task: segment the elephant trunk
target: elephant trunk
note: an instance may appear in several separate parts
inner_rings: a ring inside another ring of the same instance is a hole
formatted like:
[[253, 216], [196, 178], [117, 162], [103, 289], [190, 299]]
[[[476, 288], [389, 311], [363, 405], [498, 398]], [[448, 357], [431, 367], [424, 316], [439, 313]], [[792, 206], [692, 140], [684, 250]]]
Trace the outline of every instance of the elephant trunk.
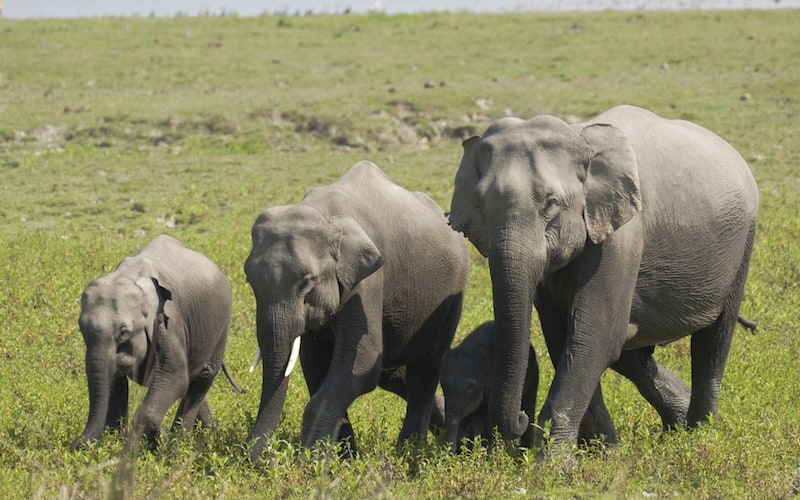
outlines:
[[263, 357], [262, 374], [262, 387], [261, 398], [258, 413], [252, 430], [248, 438], [248, 442], [253, 443], [249, 455], [252, 462], [257, 462], [265, 443], [265, 436], [276, 429], [284, 405], [288, 389], [288, 375], [287, 371], [294, 338], [292, 333], [285, 330], [287, 325], [280, 325], [274, 313], [257, 311], [257, 327], [259, 343], [259, 348]]
[[74, 439], [70, 445], [71, 449], [78, 449], [99, 438], [104, 429], [108, 415], [111, 391], [111, 381], [114, 374], [114, 354], [107, 349], [96, 347], [87, 347], [85, 363], [89, 394], [89, 415], [87, 423], [81, 435]]
[[520, 410], [524, 383], [528, 365], [532, 306], [536, 285], [542, 278], [546, 261], [546, 248], [543, 234], [540, 238], [533, 237], [506, 236], [514, 230], [506, 229], [494, 238], [489, 257], [496, 327], [496, 347], [494, 361], [494, 379], [491, 386], [489, 402], [489, 421], [491, 426], [496, 427], [503, 439], [517, 439], [527, 431], [530, 416]]
[[456, 415], [448, 413], [446, 414], [445, 431], [446, 441], [450, 444], [452, 453], [457, 454], [459, 451], [461, 443], [460, 442], [459, 430], [460, 424], [460, 418]]

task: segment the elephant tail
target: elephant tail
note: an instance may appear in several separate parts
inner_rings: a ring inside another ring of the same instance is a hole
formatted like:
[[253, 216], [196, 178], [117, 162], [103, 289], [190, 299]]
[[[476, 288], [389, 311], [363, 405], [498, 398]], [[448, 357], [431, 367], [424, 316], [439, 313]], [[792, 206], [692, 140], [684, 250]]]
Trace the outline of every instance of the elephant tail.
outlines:
[[241, 394], [246, 393], [246, 390], [243, 389], [236, 384], [231, 375], [226, 363], [223, 361], [221, 368], [227, 379], [235, 392]]
[[737, 322], [742, 326], [753, 334], [757, 334], [757, 321], [748, 319], [741, 316], [740, 314], [737, 318]]

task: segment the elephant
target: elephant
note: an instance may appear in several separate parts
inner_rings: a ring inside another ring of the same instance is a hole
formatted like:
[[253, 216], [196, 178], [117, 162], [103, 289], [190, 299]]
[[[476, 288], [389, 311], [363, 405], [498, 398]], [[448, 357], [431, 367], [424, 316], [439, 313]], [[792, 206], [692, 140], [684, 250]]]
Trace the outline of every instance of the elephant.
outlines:
[[[529, 415], [519, 410], [526, 369], [532, 307], [536, 308], [555, 373], [537, 423], [551, 422], [550, 437], [555, 446], [575, 443], [586, 408], [603, 409], [599, 381], [604, 370], [610, 366], [632, 380], [645, 398], [657, 409], [665, 427], [684, 426], [691, 428], [717, 415], [720, 387], [747, 275], [757, 219], [758, 188], [746, 162], [730, 144], [708, 130], [687, 121], [666, 119], [640, 108], [620, 104], [587, 121], [570, 125], [555, 116], [541, 115], [528, 120], [509, 117], [498, 119], [480, 136], [465, 140], [463, 156], [455, 177], [450, 218], [451, 226], [465, 235], [489, 262], [496, 329], [495, 375], [489, 396], [489, 420], [505, 440], [521, 436], [528, 429]], [[651, 358], [655, 347], [687, 336], [691, 338], [691, 387]]]
[[128, 419], [128, 378], [148, 389], [133, 419], [133, 435], [146, 437], [153, 444], [160, 435], [162, 419], [173, 402], [181, 400], [172, 428], [192, 428], [197, 420], [206, 425], [211, 424], [212, 418], [206, 395], [221, 367], [236, 392], [243, 392], [232, 379], [223, 361], [231, 313], [232, 299], [231, 286], [222, 271], [204, 255], [188, 248], [170, 236], [159, 235], [120, 262], [114, 271], [91, 282], [83, 291], [78, 323], [86, 346], [85, 366], [89, 393], [89, 415], [84, 431], [71, 442], [71, 449], [78, 449], [98, 439], [105, 428], [121, 429]]
[[[491, 443], [493, 436], [488, 417], [489, 390], [493, 379], [493, 363], [495, 352], [495, 321], [487, 321], [474, 330], [456, 347], [447, 352], [443, 358], [440, 379], [445, 401], [445, 421], [446, 439], [453, 453], [458, 453], [463, 440], [473, 441], [477, 436], [482, 436], [487, 443]], [[530, 416], [535, 413], [539, 376], [537, 358], [533, 346], [529, 344], [527, 366], [520, 409]], [[531, 425], [520, 438], [520, 446], [529, 447], [533, 444], [533, 428]]]
[[[468, 335], [460, 344], [446, 353], [442, 361], [440, 383], [444, 394], [446, 439], [453, 453], [458, 453], [465, 438], [468, 443], [481, 435], [485, 444], [492, 445], [493, 430], [489, 423], [488, 409], [489, 393], [493, 378], [495, 347], [495, 322], [490, 320], [485, 322]], [[580, 428], [579, 440], [585, 443], [599, 439], [610, 445], [617, 441], [609, 416], [603, 414], [604, 405], [598, 403], [599, 408], [590, 407], [596, 414], [588, 411]], [[521, 410], [531, 417], [535, 414], [539, 374], [538, 364], [534, 348], [530, 344], [527, 362], [527, 369], [523, 385]], [[519, 440], [520, 447], [530, 448], [535, 442], [534, 428], [530, 425]], [[756, 321], [739, 316], [736, 321], [745, 329], [755, 333]]]
[[442, 423], [441, 404], [435, 396], [443, 353], [449, 348], [460, 317], [469, 264], [468, 248], [464, 238], [449, 227], [443, 210], [428, 196], [401, 188], [371, 161], [359, 161], [331, 185], [311, 189], [298, 204], [267, 208], [257, 218], [252, 229], [252, 248], [243, 268], [256, 300], [256, 325], [259, 353], [263, 353], [261, 402], [250, 436], [250, 460], [257, 463], [268, 433], [274, 432], [284, 405], [291, 369], [299, 356], [310, 398], [303, 413], [301, 436], [303, 447], [328, 439], [344, 443], [344, 455], [356, 452], [355, 440], [347, 411], [353, 400], [379, 386], [403, 397], [408, 402], [398, 441], [418, 442], [426, 436], [433, 414]]

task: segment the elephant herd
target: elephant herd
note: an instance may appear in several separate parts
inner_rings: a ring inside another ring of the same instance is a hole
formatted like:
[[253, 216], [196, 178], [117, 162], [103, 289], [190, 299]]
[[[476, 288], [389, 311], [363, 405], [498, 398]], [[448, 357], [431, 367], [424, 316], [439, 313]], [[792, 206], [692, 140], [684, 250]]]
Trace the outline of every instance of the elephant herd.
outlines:
[[[298, 204], [268, 208], [257, 217], [252, 229], [252, 249], [243, 266], [256, 300], [257, 361], [263, 356], [261, 400], [248, 440], [251, 461], [258, 461], [268, 435], [277, 427], [286, 397], [289, 375], [299, 357], [310, 396], [302, 418], [301, 441], [305, 447], [324, 440], [340, 441], [345, 454], [357, 449], [347, 409], [355, 399], [379, 386], [402, 397], [407, 404], [399, 440], [420, 444], [432, 428], [443, 429], [455, 452], [465, 438], [500, 436], [529, 447], [540, 442], [546, 421], [554, 445], [567, 445], [597, 436], [614, 443], [616, 434], [601, 394], [600, 376], [609, 367], [628, 378], [660, 415], [665, 428], [696, 425], [716, 415], [721, 381], [744, 289], [756, 225], [758, 190], [746, 162], [727, 142], [705, 129], [685, 121], [665, 119], [633, 106], [617, 106], [584, 123], [569, 124], [555, 117], [501, 118], [480, 136], [465, 140], [449, 215], [426, 195], [401, 188], [370, 161], [359, 162], [334, 183], [309, 191]], [[133, 434], [157, 440], [167, 408], [180, 399], [173, 428], [212, 421], [206, 394], [221, 367], [237, 391], [223, 361], [232, 304], [230, 283], [213, 261], [162, 234], [122, 261], [114, 271], [90, 283], [83, 292], [79, 324], [86, 346], [89, 416], [84, 430], [71, 444], [77, 449], [99, 438], [105, 428], [120, 428], [128, 418], [128, 379], [149, 388], [131, 422]], [[466, 239], [489, 261], [495, 315], [452, 350], [470, 264]], [[537, 422], [533, 421], [540, 372], [530, 338], [532, 311], [535, 306], [555, 374]], [[654, 346], [691, 336], [691, 387], [653, 359]], [[444, 399], [435, 392], [441, 381]]]

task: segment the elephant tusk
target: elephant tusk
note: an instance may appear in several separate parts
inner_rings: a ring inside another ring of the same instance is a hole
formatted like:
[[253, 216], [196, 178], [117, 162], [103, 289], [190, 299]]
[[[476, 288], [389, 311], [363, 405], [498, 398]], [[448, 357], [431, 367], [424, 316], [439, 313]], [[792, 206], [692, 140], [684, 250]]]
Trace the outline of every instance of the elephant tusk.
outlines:
[[291, 351], [287, 367], [285, 373], [285, 377], [288, 377], [292, 371], [297, 361], [299, 354], [301, 342], [301, 336], [297, 336], [293, 342]]
[[253, 361], [249, 369], [249, 372], [252, 373], [260, 360], [261, 360], [261, 353], [260, 348], [257, 348], [257, 350]]

